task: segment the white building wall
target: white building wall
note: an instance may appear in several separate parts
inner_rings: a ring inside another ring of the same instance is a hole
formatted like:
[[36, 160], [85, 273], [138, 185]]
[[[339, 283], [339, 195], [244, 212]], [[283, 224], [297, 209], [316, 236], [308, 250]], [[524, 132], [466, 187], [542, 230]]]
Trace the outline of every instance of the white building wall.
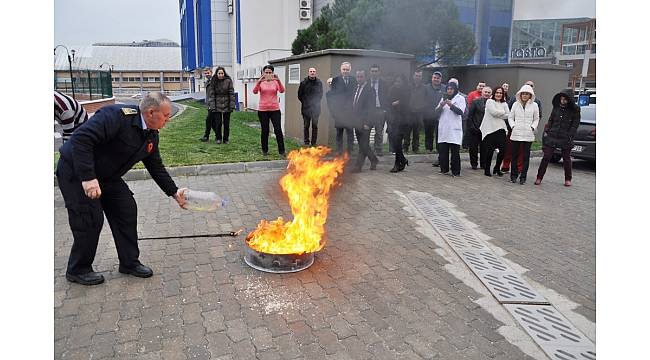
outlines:
[[229, 74], [232, 73], [232, 69], [233, 60], [231, 56], [233, 50], [232, 41], [233, 39], [231, 29], [231, 23], [234, 19], [228, 14], [228, 0], [211, 0], [211, 18], [212, 40], [212, 57], [214, 66], [223, 66]]
[[[312, 13], [312, 17], [308, 19], [300, 19], [300, 0], [255, 0], [253, 1], [240, 1], [241, 39], [241, 64], [236, 64], [236, 22], [233, 14], [231, 28], [233, 72], [231, 76], [235, 79], [235, 91], [239, 93], [239, 100], [242, 105], [246, 97], [248, 109], [257, 109], [259, 96], [252, 93], [255, 82], [261, 75], [261, 69], [269, 60], [291, 56], [291, 45], [297, 35], [297, 31], [311, 25], [313, 16], [313, 2], [309, 1]], [[245, 79], [239, 79], [242, 72]]]

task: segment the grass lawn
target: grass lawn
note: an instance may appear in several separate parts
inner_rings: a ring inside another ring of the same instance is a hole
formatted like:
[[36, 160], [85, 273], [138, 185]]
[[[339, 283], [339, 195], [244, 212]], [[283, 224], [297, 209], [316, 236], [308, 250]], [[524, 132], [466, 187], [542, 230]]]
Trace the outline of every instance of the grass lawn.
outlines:
[[[281, 159], [277, 151], [277, 144], [273, 136], [269, 136], [269, 156], [262, 155], [260, 137], [261, 129], [248, 126], [247, 123], [259, 124], [257, 112], [235, 112], [231, 113], [229, 144], [216, 144], [214, 132], [211, 131], [209, 142], [200, 142], [199, 138], [203, 137], [205, 126], [205, 119], [207, 115], [207, 107], [203, 103], [191, 100], [185, 100], [178, 103], [186, 105], [186, 109], [179, 115], [173, 118], [160, 132], [160, 153], [166, 167], [217, 163], [244, 162]], [[285, 147], [287, 152], [301, 147], [297, 141], [285, 137]], [[55, 167], [59, 157], [59, 153], [55, 151], [54, 158]], [[133, 168], [144, 168], [143, 164], [139, 161]]]
[[[214, 132], [210, 133], [210, 142], [199, 142], [204, 132], [207, 109], [203, 103], [191, 100], [186, 100], [179, 103], [187, 106], [184, 112], [171, 120], [160, 132], [160, 153], [166, 166], [174, 166], [236, 162], [244, 162], [281, 159], [277, 151], [277, 144], [274, 137], [270, 136], [269, 141], [269, 156], [262, 155], [260, 137], [261, 129], [248, 126], [248, 123], [258, 124], [257, 112], [235, 112], [231, 113], [229, 144], [216, 144]], [[285, 137], [285, 147], [287, 152], [301, 147], [297, 141]]]

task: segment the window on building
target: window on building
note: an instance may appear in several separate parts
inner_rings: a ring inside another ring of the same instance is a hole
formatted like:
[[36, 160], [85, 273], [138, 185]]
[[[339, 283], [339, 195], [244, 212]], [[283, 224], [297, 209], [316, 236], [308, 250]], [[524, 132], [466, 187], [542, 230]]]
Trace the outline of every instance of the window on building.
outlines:
[[288, 67], [289, 71], [289, 75], [288, 84], [300, 84], [300, 64], [290, 64]]
[[490, 27], [489, 34], [489, 50], [491, 58], [499, 58], [505, 60], [507, 53], [508, 49], [509, 29], [505, 27]]

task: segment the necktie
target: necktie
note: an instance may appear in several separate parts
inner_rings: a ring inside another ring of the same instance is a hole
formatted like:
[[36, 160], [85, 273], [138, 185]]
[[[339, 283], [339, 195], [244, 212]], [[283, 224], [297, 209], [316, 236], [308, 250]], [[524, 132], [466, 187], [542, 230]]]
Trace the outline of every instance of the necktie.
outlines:
[[374, 83], [373, 87], [375, 91], [376, 99], [376, 107], [380, 107], [381, 106], [378, 95], [378, 83], [377, 79]]
[[361, 85], [358, 85], [357, 90], [355, 94], [354, 100], [353, 103], [355, 106], [357, 103], [357, 102], [360, 92], [361, 89]]
[[347, 86], [348, 85], [348, 81], [347, 77], [343, 77], [345, 85]]

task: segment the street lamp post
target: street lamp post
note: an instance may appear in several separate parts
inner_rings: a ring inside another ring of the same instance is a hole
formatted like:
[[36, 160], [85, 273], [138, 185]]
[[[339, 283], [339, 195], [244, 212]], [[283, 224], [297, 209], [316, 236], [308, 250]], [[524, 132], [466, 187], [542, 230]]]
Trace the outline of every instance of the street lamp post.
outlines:
[[[73, 48], [70, 52], [67, 47], [63, 45], [56, 45], [54, 49], [54, 53], [56, 56], [56, 50], [58, 47], [62, 47], [66, 50], [69, 66], [69, 71], [71, 83], [73, 100], [74, 98], [76, 101], [74, 85], [74, 81], [72, 69], [72, 63], [74, 59], [75, 50]], [[72, 56], [69, 54], [72, 53]]]

